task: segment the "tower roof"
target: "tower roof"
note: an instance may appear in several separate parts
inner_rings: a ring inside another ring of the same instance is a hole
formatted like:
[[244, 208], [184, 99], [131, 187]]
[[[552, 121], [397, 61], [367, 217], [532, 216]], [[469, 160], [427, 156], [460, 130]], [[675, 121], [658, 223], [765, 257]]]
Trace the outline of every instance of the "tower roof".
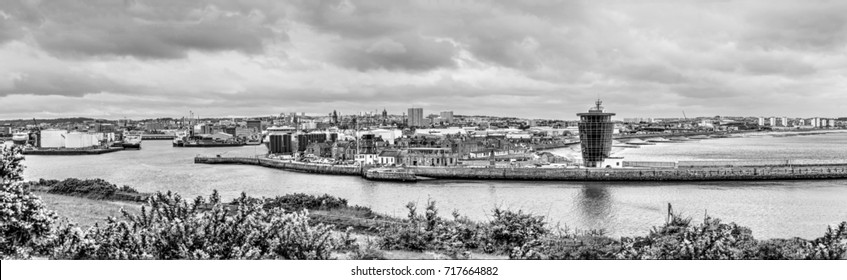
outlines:
[[604, 109], [601, 105], [602, 105], [602, 102], [599, 98], [595, 103], [595, 107], [589, 108], [589, 109], [588, 113], [579, 113], [576, 115], [581, 116], [588, 116], [595, 115], [593, 116], [602, 115], [611, 116], [616, 114], [614, 113], [606, 113], [605, 114]]

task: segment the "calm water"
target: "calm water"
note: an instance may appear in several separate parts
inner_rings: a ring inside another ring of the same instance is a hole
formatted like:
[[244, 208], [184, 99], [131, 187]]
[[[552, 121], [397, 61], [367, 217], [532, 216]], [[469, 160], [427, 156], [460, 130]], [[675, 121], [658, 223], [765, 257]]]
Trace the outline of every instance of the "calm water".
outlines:
[[[811, 238], [821, 236], [827, 226], [847, 219], [847, 180], [671, 183], [618, 183], [467, 181], [441, 180], [413, 183], [372, 182], [356, 177], [305, 174], [252, 166], [230, 165], [193, 165], [193, 156], [221, 154], [225, 156], [263, 154], [264, 146], [195, 149], [171, 147], [170, 141], [143, 141], [143, 150], [88, 156], [27, 156], [25, 178], [29, 180], [41, 178], [61, 179], [70, 177], [87, 178], [103, 178], [120, 185], [125, 184], [146, 192], [172, 190], [188, 196], [207, 195], [215, 188], [226, 198], [234, 197], [243, 191], [253, 196], [273, 196], [296, 192], [315, 194], [326, 193], [348, 199], [351, 203], [369, 206], [379, 212], [403, 216], [406, 202], [413, 201], [423, 204], [427, 199], [436, 200], [442, 215], [448, 216], [454, 208], [474, 219], [485, 220], [495, 206], [526, 211], [548, 216], [550, 222], [581, 229], [605, 229], [612, 236], [644, 234], [653, 226], [664, 222], [667, 203], [672, 203], [675, 210], [689, 214], [699, 221], [707, 210], [709, 215], [751, 227], [758, 238], [795, 237]], [[755, 136], [740, 138], [712, 139], [678, 143], [666, 143], [635, 149], [627, 149], [616, 153], [632, 160], [778, 159], [791, 158], [822, 159], [847, 159], [847, 133], [789, 137]], [[556, 153], [572, 153], [571, 149], [560, 149]]]

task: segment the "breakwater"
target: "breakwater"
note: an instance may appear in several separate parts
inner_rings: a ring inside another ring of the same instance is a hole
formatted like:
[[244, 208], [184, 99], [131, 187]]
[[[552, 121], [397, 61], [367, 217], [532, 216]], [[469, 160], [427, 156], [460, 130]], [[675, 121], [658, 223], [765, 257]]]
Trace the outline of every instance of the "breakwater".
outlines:
[[27, 155], [94, 155], [114, 152], [124, 150], [124, 147], [110, 147], [106, 148], [84, 149], [26, 149], [22, 150], [22, 154]]
[[362, 168], [357, 166], [332, 165], [326, 164], [318, 164], [306, 163], [278, 160], [265, 158], [247, 157], [195, 157], [195, 163], [212, 164], [246, 164], [300, 172], [334, 175], [354, 175], [359, 176], [363, 174]]
[[[417, 176], [441, 179], [500, 180], [539, 180], [562, 181], [709, 181], [732, 180], [795, 180], [826, 179], [847, 179], [847, 164], [809, 164], [807, 165], [772, 166], [708, 167], [670, 168], [625, 168], [615, 169], [577, 168], [499, 168], [441, 167], [405, 167]], [[195, 157], [195, 163], [210, 164], [249, 164], [294, 171], [323, 174], [362, 176], [369, 167], [301, 163], [263, 158], [231, 157]]]

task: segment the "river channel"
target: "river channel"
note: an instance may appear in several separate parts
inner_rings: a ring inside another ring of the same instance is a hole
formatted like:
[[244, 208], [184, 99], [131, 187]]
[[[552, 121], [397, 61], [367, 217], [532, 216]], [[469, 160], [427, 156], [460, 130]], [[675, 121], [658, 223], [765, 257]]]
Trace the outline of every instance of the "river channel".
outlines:
[[[208, 195], [216, 188], [226, 200], [235, 197], [243, 191], [252, 196], [273, 196], [297, 192], [313, 194], [328, 194], [348, 199], [353, 204], [368, 206], [379, 212], [405, 217], [405, 203], [412, 201], [422, 204], [429, 199], [436, 201], [441, 215], [448, 217], [454, 209], [476, 220], [487, 220], [494, 206], [530, 212], [548, 217], [548, 222], [575, 229], [603, 229], [611, 236], [645, 235], [651, 227], [663, 224], [668, 203], [672, 203], [674, 209], [701, 221], [705, 214], [750, 227], [757, 238], [820, 237], [826, 227], [847, 219], [847, 180], [707, 182], [561, 182], [436, 180], [413, 183], [374, 182], [357, 177], [307, 174], [253, 166], [233, 165], [204, 165], [192, 163], [195, 155], [243, 156], [264, 154], [267, 150], [262, 146], [215, 148], [174, 148], [169, 141], [143, 141], [142, 150], [131, 150], [99, 155], [73, 156], [26, 156], [24, 179], [102, 178], [120, 185], [129, 185], [143, 192], [174, 191], [186, 196]], [[847, 159], [847, 132], [830, 134], [784, 137], [769, 135], [750, 135], [738, 138], [707, 139], [675, 143], [664, 143], [619, 151], [615, 154], [633, 160], [674, 161], [678, 160], [777, 159], [833, 160]], [[551, 150], [559, 154], [574, 153], [578, 147]]]

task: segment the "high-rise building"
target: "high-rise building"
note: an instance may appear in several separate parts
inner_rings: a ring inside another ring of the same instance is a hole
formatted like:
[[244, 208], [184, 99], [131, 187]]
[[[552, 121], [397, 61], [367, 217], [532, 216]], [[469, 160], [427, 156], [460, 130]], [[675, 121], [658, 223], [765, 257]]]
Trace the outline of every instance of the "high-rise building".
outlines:
[[604, 160], [610, 156], [612, 145], [612, 135], [614, 128], [614, 124], [611, 120], [611, 116], [616, 114], [603, 112], [602, 101], [596, 100], [596, 107], [591, 108], [588, 113], [579, 113], [580, 120], [578, 127], [580, 135], [581, 149], [584, 165], [587, 167], [600, 167]]
[[788, 121], [787, 117], [781, 117], [779, 120], [779, 125], [785, 127], [789, 126], [788, 125]]
[[419, 127], [423, 126], [423, 109], [421, 108], [409, 108], [408, 111], [408, 118], [407, 125], [411, 127]]
[[758, 117], [758, 126], [764, 126], [765, 124], [764, 117]]
[[449, 123], [453, 123], [453, 111], [444, 111], [440, 113], [440, 117], [443, 122]]

